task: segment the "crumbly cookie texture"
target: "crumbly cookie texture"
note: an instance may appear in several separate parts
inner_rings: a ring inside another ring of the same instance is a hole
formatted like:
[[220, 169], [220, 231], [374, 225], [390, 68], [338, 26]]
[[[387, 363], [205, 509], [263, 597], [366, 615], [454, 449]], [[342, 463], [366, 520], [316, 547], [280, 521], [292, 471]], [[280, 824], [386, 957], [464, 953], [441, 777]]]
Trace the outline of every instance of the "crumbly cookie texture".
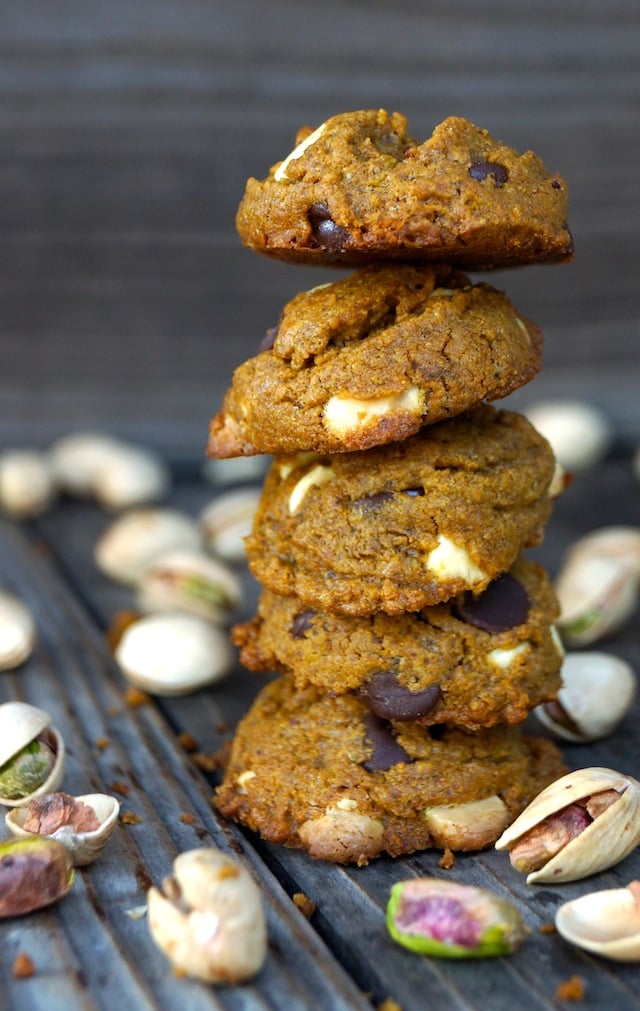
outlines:
[[364, 449], [407, 438], [424, 426], [454, 416], [483, 400], [501, 399], [533, 378], [542, 364], [542, 335], [535, 324], [519, 316], [504, 294], [485, 284], [472, 285], [467, 277], [445, 265], [388, 264], [368, 266], [344, 279], [298, 294], [284, 309], [279, 323], [271, 335], [272, 345], [238, 367], [220, 411], [211, 421], [208, 454], [217, 457], [304, 451], [334, 453]]
[[552, 626], [560, 611], [548, 576], [539, 564], [521, 559], [480, 596], [460, 595], [449, 602], [414, 613], [350, 617], [311, 610], [294, 597], [283, 597], [263, 590], [255, 619], [235, 626], [231, 637], [240, 650], [241, 662], [250, 669], [288, 673], [299, 689], [311, 684], [331, 695], [354, 691], [377, 714], [399, 721], [412, 720], [426, 725], [452, 723], [474, 729], [502, 723], [516, 724], [524, 720], [532, 707], [555, 698], [561, 685], [562, 648]]
[[396, 723], [376, 718], [362, 701], [351, 694], [332, 698], [312, 688], [296, 689], [288, 677], [267, 684], [237, 728], [225, 777], [216, 794], [216, 804], [224, 814], [243, 823], [270, 841], [306, 849], [312, 857], [342, 863], [364, 863], [384, 852], [394, 856], [433, 846], [455, 850], [473, 850], [487, 847], [541, 789], [564, 772], [561, 756], [551, 741], [523, 736], [517, 727], [497, 727], [475, 733], [447, 725], [430, 730], [413, 723]]
[[571, 258], [573, 247], [567, 224], [568, 198], [566, 183], [559, 175], [550, 174], [538, 156], [529, 151], [522, 155], [461, 117], [450, 117], [434, 129], [432, 136], [421, 144], [408, 134], [406, 117], [381, 110], [364, 110], [335, 115], [313, 131], [307, 128], [299, 132], [295, 149], [262, 180], [249, 179], [235, 222], [244, 244], [268, 256], [304, 263], [362, 265], [376, 259], [413, 259], [444, 260], [472, 270]]
[[539, 543], [552, 506], [548, 491], [555, 470], [551, 448], [522, 415], [483, 405], [451, 420], [426, 427], [409, 439], [364, 451], [327, 456], [303, 454], [277, 457], [267, 476], [252, 531], [245, 541], [250, 569], [262, 585], [279, 594], [297, 596], [305, 605], [321, 610], [363, 615], [379, 611], [396, 614], [439, 603], [465, 590], [483, 591], [495, 577], [509, 569], [523, 548]]

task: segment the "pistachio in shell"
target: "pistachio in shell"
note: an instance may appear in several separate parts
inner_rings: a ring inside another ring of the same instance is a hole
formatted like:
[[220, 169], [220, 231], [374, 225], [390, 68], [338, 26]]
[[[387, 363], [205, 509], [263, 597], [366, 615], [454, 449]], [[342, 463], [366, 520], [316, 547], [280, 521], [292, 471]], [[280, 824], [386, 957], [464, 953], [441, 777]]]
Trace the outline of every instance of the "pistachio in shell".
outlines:
[[74, 874], [71, 856], [63, 844], [54, 840], [37, 837], [20, 839], [14, 839], [0, 844], [0, 919], [23, 915], [57, 902], [67, 893], [73, 884]]
[[39, 737], [30, 742], [0, 767], [0, 795], [11, 800], [17, 800], [29, 796], [43, 784], [51, 773], [54, 767], [56, 759], [55, 753], [43, 737]]
[[401, 945], [419, 954], [438, 957], [459, 959], [490, 957], [510, 954], [518, 948], [528, 933], [528, 929], [516, 907], [487, 890], [436, 878], [418, 878], [393, 884], [387, 908], [387, 926], [392, 938]]

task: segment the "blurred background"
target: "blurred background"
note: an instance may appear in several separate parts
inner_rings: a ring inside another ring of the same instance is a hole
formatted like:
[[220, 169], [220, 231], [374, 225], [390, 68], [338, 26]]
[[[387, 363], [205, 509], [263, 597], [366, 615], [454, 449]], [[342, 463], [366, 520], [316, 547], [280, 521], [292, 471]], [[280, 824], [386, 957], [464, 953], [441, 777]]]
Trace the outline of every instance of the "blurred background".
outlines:
[[449, 114], [464, 116], [519, 150], [531, 148], [569, 183], [576, 256], [570, 265], [531, 267], [493, 275], [490, 282], [506, 291], [519, 310], [537, 321], [547, 337], [543, 374], [516, 397], [516, 404], [545, 396], [580, 396], [606, 409], [622, 435], [640, 441], [638, 384], [640, 185], [640, 7], [637, 0], [429, 1], [323, 0], [235, 0], [228, 2], [149, 0], [23, 0], [0, 9], [0, 445], [46, 445], [59, 434], [81, 427], [98, 427], [154, 443], [172, 457], [203, 454], [209, 418], [217, 409], [235, 366], [252, 354], [286, 301], [327, 273], [271, 262], [242, 248], [233, 223], [247, 176], [266, 176], [269, 166], [289, 153], [299, 127], [349, 109], [380, 107], [405, 113], [411, 134], [421, 141]]

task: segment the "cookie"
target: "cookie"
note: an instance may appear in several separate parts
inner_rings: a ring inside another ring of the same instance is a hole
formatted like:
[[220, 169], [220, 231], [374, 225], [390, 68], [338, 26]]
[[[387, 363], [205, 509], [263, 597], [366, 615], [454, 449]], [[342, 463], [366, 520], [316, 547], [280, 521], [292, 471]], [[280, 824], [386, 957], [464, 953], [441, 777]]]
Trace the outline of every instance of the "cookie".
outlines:
[[249, 179], [235, 221], [243, 243], [262, 254], [293, 262], [360, 266], [375, 259], [442, 260], [473, 270], [571, 258], [572, 240], [567, 226], [568, 196], [565, 180], [548, 172], [540, 159], [530, 151], [522, 155], [462, 118], [450, 117], [435, 128], [431, 137], [421, 144], [408, 135], [406, 117], [378, 109], [337, 114], [316, 129], [299, 131], [296, 148], [261, 181]]
[[518, 315], [505, 295], [485, 284], [472, 285], [468, 278], [446, 266], [370, 265], [341, 281], [298, 294], [285, 308], [278, 326], [272, 333], [273, 344], [237, 368], [221, 410], [211, 423], [208, 454], [217, 457], [311, 450], [326, 453], [362, 450], [413, 435], [420, 427], [451, 417], [482, 401], [502, 398], [534, 377], [541, 365], [542, 338], [538, 327]]
[[349, 694], [332, 698], [312, 688], [296, 690], [288, 677], [267, 684], [237, 728], [225, 777], [216, 794], [216, 804], [224, 815], [237, 820], [270, 841], [306, 849], [312, 857], [343, 863], [364, 863], [383, 852], [395, 856], [434, 846], [454, 850], [474, 850], [489, 846], [536, 794], [565, 771], [558, 750], [550, 741], [523, 736], [517, 727], [500, 727], [474, 732], [447, 726], [430, 729], [411, 723], [396, 723], [377, 718], [359, 698]]
[[483, 591], [494, 578], [509, 569], [524, 547], [539, 543], [552, 505], [548, 492], [554, 471], [554, 457], [547, 442], [522, 415], [482, 405], [472, 411], [421, 430], [409, 439], [364, 451], [327, 456], [301, 454], [276, 457], [266, 479], [251, 533], [245, 542], [249, 566], [259, 583], [278, 594], [297, 596], [307, 607], [362, 616], [379, 610], [393, 615], [439, 603], [465, 590]]
[[311, 684], [328, 695], [356, 692], [376, 715], [397, 721], [414, 721], [427, 725], [446, 722], [477, 729], [501, 723], [515, 724], [524, 720], [532, 707], [555, 698], [561, 685], [562, 648], [552, 625], [560, 611], [549, 579], [540, 565], [521, 559], [511, 569], [489, 585], [482, 595], [463, 594], [444, 604], [395, 616], [380, 613], [366, 617], [351, 617], [308, 609], [296, 598], [262, 592], [257, 617], [232, 629], [232, 639], [240, 649], [240, 660], [248, 669], [288, 672], [299, 689]]

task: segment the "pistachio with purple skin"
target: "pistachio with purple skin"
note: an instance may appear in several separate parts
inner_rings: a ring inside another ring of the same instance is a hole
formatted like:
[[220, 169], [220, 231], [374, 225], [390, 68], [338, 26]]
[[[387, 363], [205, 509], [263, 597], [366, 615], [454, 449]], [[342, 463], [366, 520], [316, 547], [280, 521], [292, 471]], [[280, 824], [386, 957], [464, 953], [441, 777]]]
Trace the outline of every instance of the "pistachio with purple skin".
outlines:
[[33, 837], [0, 843], [0, 919], [26, 914], [56, 902], [68, 892], [75, 878], [71, 856], [63, 844], [55, 840]]
[[447, 958], [479, 958], [510, 954], [518, 948], [529, 932], [518, 910], [510, 903], [483, 889], [435, 878], [417, 878], [393, 884], [387, 908], [387, 926], [392, 938], [401, 945], [419, 954]]

